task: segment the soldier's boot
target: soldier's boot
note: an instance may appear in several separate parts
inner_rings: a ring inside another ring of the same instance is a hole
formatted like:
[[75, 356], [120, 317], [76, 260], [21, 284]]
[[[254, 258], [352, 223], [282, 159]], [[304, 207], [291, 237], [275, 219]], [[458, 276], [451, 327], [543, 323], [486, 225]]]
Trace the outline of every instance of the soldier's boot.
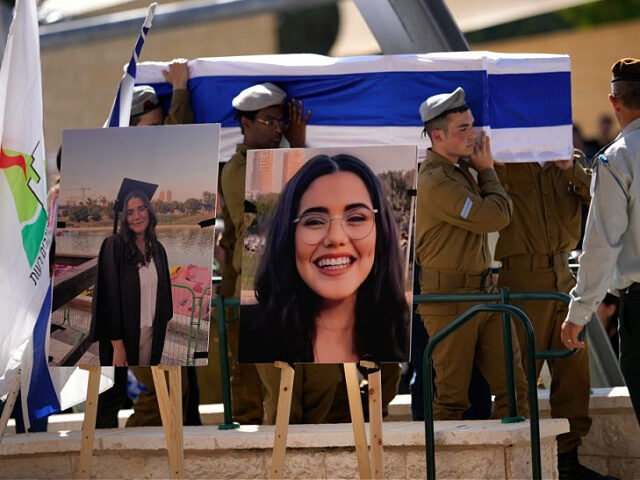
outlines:
[[578, 458], [577, 447], [567, 452], [558, 454], [558, 464], [559, 480], [618, 480], [617, 477], [607, 475], [603, 475], [580, 464]]

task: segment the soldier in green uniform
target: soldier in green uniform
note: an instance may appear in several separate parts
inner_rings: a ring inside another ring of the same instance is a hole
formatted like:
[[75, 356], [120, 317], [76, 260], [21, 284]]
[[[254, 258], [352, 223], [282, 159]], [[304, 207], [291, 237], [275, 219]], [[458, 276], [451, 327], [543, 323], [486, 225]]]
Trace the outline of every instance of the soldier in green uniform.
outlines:
[[[279, 148], [283, 133], [291, 147], [305, 147], [306, 127], [311, 111], [304, 114], [302, 101], [297, 102], [293, 98], [288, 104], [288, 126], [284, 120], [284, 101], [287, 93], [269, 82], [245, 89], [234, 98], [232, 104], [236, 111], [244, 138], [243, 143], [238, 145], [235, 153], [223, 168], [221, 179], [225, 232], [223, 236], [226, 258], [223, 271], [222, 291], [227, 293], [232, 291], [235, 298], [240, 298], [241, 290], [242, 255], [245, 228], [244, 215], [246, 152], [250, 149], [260, 149]], [[280, 370], [271, 365], [259, 365], [239, 364], [234, 367], [231, 383], [233, 403], [234, 419], [242, 423], [274, 423], [279, 389]], [[319, 423], [327, 414], [331, 407], [337, 386], [341, 379], [338, 367], [334, 365], [298, 365], [296, 369], [291, 414], [291, 422]], [[233, 350], [237, 348], [237, 328], [231, 328], [229, 344]]]
[[[422, 294], [490, 292], [492, 288], [489, 266], [491, 260], [487, 234], [504, 228], [511, 220], [512, 202], [497, 178], [488, 138], [483, 131], [478, 142], [473, 128], [474, 120], [461, 87], [453, 92], [430, 97], [420, 106], [420, 115], [432, 144], [421, 167], [418, 180], [418, 203], [416, 229], [416, 258], [421, 268], [420, 285]], [[463, 412], [469, 408], [468, 390], [474, 360], [490, 386], [495, 398], [494, 417], [508, 417], [508, 407], [501, 319], [500, 314], [480, 314], [448, 337], [434, 351], [435, 385], [434, 418], [441, 420], [461, 419]], [[473, 304], [464, 302], [456, 303], [421, 303], [417, 309], [431, 338], [448, 325]], [[527, 388], [518, 345], [514, 337], [513, 345], [518, 414], [528, 416]], [[477, 171], [477, 182], [472, 175], [470, 167]]]
[[[519, 292], [556, 291], [567, 293], [576, 285], [568, 264], [568, 254], [576, 245], [580, 236], [582, 202], [589, 203], [590, 170], [582, 152], [576, 150], [573, 159], [543, 163], [513, 163], [497, 166], [498, 176], [513, 202], [514, 210], [511, 223], [500, 231], [495, 257], [502, 262], [498, 284]], [[552, 377], [550, 401], [552, 418], [569, 418], [570, 432], [557, 436], [559, 479], [600, 479], [607, 478], [579, 464], [577, 460], [577, 448], [592, 425], [589, 415], [590, 378], [588, 350], [582, 349], [570, 357], [549, 362]], [[531, 320], [535, 332], [536, 350], [561, 349], [560, 329], [567, 312], [567, 306], [554, 301], [532, 301], [523, 303], [522, 308]], [[517, 329], [521, 352], [526, 352], [524, 331]], [[537, 376], [543, 364], [540, 360], [537, 365]]]
[[[222, 209], [225, 229], [221, 241], [221, 246], [225, 252], [222, 274], [221, 294], [228, 298], [240, 298], [241, 288], [242, 255], [245, 229], [244, 214], [246, 155], [248, 149], [278, 148], [284, 129], [284, 114], [283, 103], [286, 97], [286, 93], [273, 84], [265, 83], [245, 90], [233, 99], [232, 105], [237, 111], [237, 118], [244, 136], [243, 143], [237, 145], [236, 152], [224, 166], [220, 179], [220, 189], [222, 196]], [[250, 364], [239, 364], [233, 362], [231, 384], [234, 420], [246, 424], [260, 424], [263, 420], [263, 386], [255, 366]], [[229, 326], [228, 344], [233, 357], [237, 359], [238, 337], [238, 322]], [[303, 128], [302, 143], [295, 146], [304, 146], [304, 130]]]

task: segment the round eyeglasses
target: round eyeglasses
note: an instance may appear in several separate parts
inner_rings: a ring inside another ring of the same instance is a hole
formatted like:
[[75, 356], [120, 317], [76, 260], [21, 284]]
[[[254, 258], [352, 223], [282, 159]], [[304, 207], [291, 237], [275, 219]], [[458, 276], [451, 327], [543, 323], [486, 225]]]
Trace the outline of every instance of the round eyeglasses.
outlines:
[[300, 238], [303, 243], [310, 245], [317, 245], [323, 240], [329, 231], [331, 221], [336, 220], [341, 220], [341, 226], [345, 234], [352, 240], [360, 240], [368, 236], [371, 232], [375, 223], [375, 215], [379, 210], [362, 206], [348, 210], [344, 215], [340, 216], [331, 217], [327, 214], [322, 212], [312, 212], [306, 213], [294, 219], [293, 222], [298, 224]]
[[266, 120], [258, 118], [253, 119], [263, 124], [268, 128], [274, 128], [277, 126], [282, 130], [286, 130], [288, 127], [288, 123], [283, 120], [279, 120], [271, 119]]

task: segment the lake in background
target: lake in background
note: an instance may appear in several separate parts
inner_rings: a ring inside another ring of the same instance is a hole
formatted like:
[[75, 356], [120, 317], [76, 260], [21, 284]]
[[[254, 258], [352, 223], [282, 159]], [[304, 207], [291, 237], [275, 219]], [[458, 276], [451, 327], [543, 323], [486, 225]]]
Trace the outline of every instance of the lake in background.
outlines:
[[[211, 269], [213, 256], [214, 229], [210, 227], [206, 228], [187, 228], [173, 227], [171, 228], [157, 228], [156, 232], [167, 253], [169, 266], [193, 264]], [[64, 253], [98, 255], [102, 242], [111, 232], [106, 230], [92, 230], [88, 231], [73, 231], [56, 237], [56, 251], [59, 255]]]

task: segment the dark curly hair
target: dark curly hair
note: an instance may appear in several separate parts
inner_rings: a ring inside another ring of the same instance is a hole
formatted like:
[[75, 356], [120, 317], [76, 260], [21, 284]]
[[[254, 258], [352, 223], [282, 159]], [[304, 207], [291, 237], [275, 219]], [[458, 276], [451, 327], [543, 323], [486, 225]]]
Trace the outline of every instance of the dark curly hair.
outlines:
[[360, 358], [383, 362], [407, 360], [409, 350], [409, 307], [404, 294], [402, 264], [396, 225], [390, 208], [377, 178], [367, 165], [352, 155], [341, 154], [336, 156], [318, 155], [309, 160], [289, 181], [280, 195], [256, 277], [256, 294], [271, 331], [281, 334], [288, 358], [283, 360], [294, 362], [313, 362], [313, 343], [315, 335], [315, 320], [322, 306], [322, 298], [312, 291], [299, 275], [295, 260], [295, 225], [292, 221], [296, 218], [301, 197], [313, 181], [322, 176], [340, 172], [351, 172], [358, 176], [366, 186], [374, 208], [378, 210], [376, 217], [376, 240], [374, 265], [357, 293], [356, 305], [355, 350]]
[[[157, 219], [151, 203], [144, 192], [140, 190], [133, 190], [126, 196], [122, 206], [119, 234], [124, 244], [127, 255], [127, 260], [134, 265], [139, 265], [148, 263], [156, 251], [157, 239], [155, 231], [155, 227], [157, 223]], [[139, 198], [147, 208], [149, 218], [149, 222], [145, 231], [145, 242], [146, 252], [144, 256], [135, 244], [135, 233], [131, 230], [127, 221], [127, 216], [126, 212], [128, 203], [133, 198]]]

